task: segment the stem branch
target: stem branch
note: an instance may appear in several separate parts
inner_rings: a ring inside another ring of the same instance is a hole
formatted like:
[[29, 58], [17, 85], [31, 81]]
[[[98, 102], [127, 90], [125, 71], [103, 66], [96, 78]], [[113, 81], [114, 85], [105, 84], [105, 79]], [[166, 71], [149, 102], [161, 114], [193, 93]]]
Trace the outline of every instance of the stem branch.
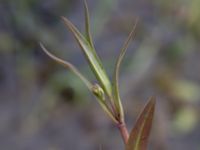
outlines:
[[128, 142], [129, 134], [128, 130], [127, 129], [126, 124], [123, 122], [119, 122], [117, 125], [119, 130], [120, 130], [121, 135], [125, 144]]

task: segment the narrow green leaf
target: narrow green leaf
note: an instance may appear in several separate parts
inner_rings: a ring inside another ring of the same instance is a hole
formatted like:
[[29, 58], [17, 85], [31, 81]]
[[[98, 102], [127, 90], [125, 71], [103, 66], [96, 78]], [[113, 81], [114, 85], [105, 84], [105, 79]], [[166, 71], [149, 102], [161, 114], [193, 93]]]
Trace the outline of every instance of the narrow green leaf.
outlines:
[[86, 38], [88, 41], [93, 50], [94, 50], [94, 47], [91, 34], [90, 29], [90, 20], [88, 7], [87, 2], [88, 1], [84, 0], [84, 4], [85, 18], [85, 24]]
[[70, 63], [63, 60], [57, 57], [51, 53], [46, 49], [42, 43], [40, 43], [40, 46], [45, 53], [51, 58], [58, 63], [62, 65], [68, 69], [69, 69], [75, 74], [85, 83], [87, 87], [91, 90], [92, 86], [92, 85], [78, 70], [77, 68]]
[[[42, 43], [40, 43], [40, 46], [45, 53], [52, 59], [58, 63], [62, 65], [68, 69], [69, 69], [81, 79], [92, 92], [94, 92], [96, 91], [96, 95], [95, 92], [94, 94], [96, 97], [99, 103], [103, 109], [114, 122], [117, 123], [117, 121], [114, 116], [112, 112], [108, 106], [105, 100], [101, 89], [100, 86], [94, 85], [91, 84], [78, 70], [77, 68], [70, 63], [63, 60], [57, 57], [51, 53], [46, 49]], [[101, 95], [102, 93], [102, 96], [99, 95]]]
[[119, 89], [119, 71], [121, 63], [124, 57], [125, 53], [132, 38], [134, 34], [135, 29], [137, 24], [137, 19], [136, 22], [131, 31], [129, 35], [122, 48], [120, 52], [120, 54], [116, 62], [114, 73], [114, 80], [113, 85], [114, 93], [115, 99], [114, 97], [116, 107], [120, 115], [120, 119], [123, 119], [124, 118], [124, 114], [123, 109], [120, 98]]
[[139, 116], [134, 127], [131, 132], [129, 137], [128, 142], [126, 145], [126, 150], [146, 150], [147, 148], [148, 139], [150, 132], [152, 124], [153, 117], [155, 108], [155, 97], [151, 97], [150, 99]]
[[111, 96], [112, 94], [112, 87], [109, 79], [102, 65], [100, 60], [95, 51], [90, 45], [88, 42], [77, 29], [67, 18], [63, 17], [62, 18], [65, 24], [68, 28], [73, 34], [78, 43], [86, 57], [92, 70], [95, 75], [97, 79], [100, 83], [102, 87], [106, 93], [107, 95]]
[[102, 108], [113, 121], [113, 122], [117, 124], [118, 122], [114, 116], [113, 113], [107, 104], [105, 100], [99, 99], [99, 97], [97, 97], [98, 101]]

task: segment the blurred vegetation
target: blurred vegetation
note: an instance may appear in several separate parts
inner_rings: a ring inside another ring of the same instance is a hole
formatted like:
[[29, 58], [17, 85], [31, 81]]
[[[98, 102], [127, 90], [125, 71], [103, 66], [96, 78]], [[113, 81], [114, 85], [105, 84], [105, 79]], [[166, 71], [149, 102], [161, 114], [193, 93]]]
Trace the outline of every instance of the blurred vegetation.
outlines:
[[[53, 53], [62, 58], [68, 60], [78, 67], [86, 76], [91, 77], [91, 75], [81, 53], [72, 36], [65, 28], [59, 17], [64, 15], [82, 30], [83, 24], [83, 5], [81, 0], [1, 0], [0, 5], [0, 101], [0, 144], [3, 149], [29, 150], [34, 149], [60, 150], [65, 149], [99, 149], [100, 144], [104, 150], [111, 149], [122, 150], [122, 144], [116, 132], [109, 123], [86, 88], [78, 78], [49, 59], [42, 51], [38, 44], [39, 40], [46, 44]], [[137, 29], [135, 38], [130, 47], [123, 64], [120, 81], [122, 99], [128, 116], [127, 120], [131, 128], [133, 122], [128, 121], [136, 115], [148, 97], [155, 94], [158, 98], [157, 115], [154, 126], [155, 130], [152, 139], [152, 149], [164, 150], [168, 149], [173, 150], [199, 149], [200, 127], [199, 123], [200, 91], [200, 53], [199, 49], [200, 29], [200, 0], [185, 1], [181, 0], [168, 1], [160, 0], [145, 1], [133, 0], [106, 0], [96, 1], [88, 0], [91, 17], [91, 25], [96, 48], [101, 57], [108, 72], [112, 72], [115, 59], [118, 54], [124, 40], [128, 34], [137, 16], [140, 20]]]

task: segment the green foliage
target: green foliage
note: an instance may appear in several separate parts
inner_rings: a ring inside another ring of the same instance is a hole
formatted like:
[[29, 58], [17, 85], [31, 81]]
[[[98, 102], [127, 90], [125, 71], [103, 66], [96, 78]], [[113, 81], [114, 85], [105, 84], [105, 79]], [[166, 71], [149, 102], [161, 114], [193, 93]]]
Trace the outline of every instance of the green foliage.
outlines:
[[93, 84], [82, 75], [76, 67], [72, 65], [72, 64], [57, 57], [52, 54], [41, 44], [40, 45], [44, 52], [51, 58], [60, 64], [69, 69], [82, 80], [89, 89], [94, 95], [97, 99], [102, 108], [108, 115], [118, 127], [120, 131], [126, 146], [126, 150], [146, 150], [148, 137], [150, 132], [153, 118], [155, 103], [155, 98], [151, 98], [139, 117], [129, 137], [128, 132], [124, 120], [124, 113], [123, 108], [120, 97], [119, 90], [119, 71], [120, 65], [124, 57], [125, 53], [132, 38], [136, 27], [136, 23], [134, 26], [123, 46], [121, 50], [120, 54], [116, 62], [112, 83], [108, 77], [100, 59], [97, 54], [94, 46], [90, 31], [90, 27], [88, 7], [86, 1], [84, 1], [85, 15], [85, 30], [86, 32], [85, 36], [78, 31], [78, 30], [67, 18], [63, 17], [62, 18], [67, 28], [71, 31], [84, 54], [89, 64], [91, 69], [96, 77], [98, 83]]
[[[100, 60], [91, 44], [90, 43], [76, 28], [67, 18], [63, 17], [62, 18], [65, 24], [68, 28], [73, 34], [77, 41], [81, 49], [84, 53], [86, 58], [87, 59], [90, 66], [93, 72], [100, 83], [102, 87], [109, 96], [111, 96], [111, 84], [103, 67]], [[91, 33], [87, 33], [88, 36]], [[88, 20], [86, 19], [86, 21], [90, 21]], [[88, 30], [87, 30], [88, 32], [90, 31]], [[89, 24], [88, 22], [87, 24]]]

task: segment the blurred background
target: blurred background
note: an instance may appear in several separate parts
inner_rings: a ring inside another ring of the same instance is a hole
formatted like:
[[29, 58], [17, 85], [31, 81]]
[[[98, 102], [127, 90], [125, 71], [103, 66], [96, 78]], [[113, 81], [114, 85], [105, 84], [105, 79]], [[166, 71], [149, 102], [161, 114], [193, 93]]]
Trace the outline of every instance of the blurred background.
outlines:
[[[123, 150], [123, 144], [119, 132], [101, 109], [94, 98], [82, 82], [73, 74], [47, 57], [38, 45], [40, 41], [55, 55], [69, 61], [78, 67], [83, 74], [94, 83], [96, 82], [79, 48], [72, 35], [64, 26], [59, 16], [65, 16], [73, 22], [80, 30], [84, 33], [84, 13], [82, 0], [0, 0], [0, 147], [4, 150], [108, 150]], [[113, 68], [120, 49], [135, 22], [137, 17], [139, 18], [135, 37], [128, 50], [121, 68], [120, 79], [121, 95], [126, 115], [126, 121], [130, 131], [137, 116], [150, 96], [154, 95], [158, 98], [155, 117], [149, 145], [149, 150], [200, 150], [200, 126], [200, 53], [199, 49], [200, 45], [200, 0], [194, 0], [108, 0], [88, 0], [91, 19], [91, 28], [96, 48], [110, 77], [112, 77]]]

